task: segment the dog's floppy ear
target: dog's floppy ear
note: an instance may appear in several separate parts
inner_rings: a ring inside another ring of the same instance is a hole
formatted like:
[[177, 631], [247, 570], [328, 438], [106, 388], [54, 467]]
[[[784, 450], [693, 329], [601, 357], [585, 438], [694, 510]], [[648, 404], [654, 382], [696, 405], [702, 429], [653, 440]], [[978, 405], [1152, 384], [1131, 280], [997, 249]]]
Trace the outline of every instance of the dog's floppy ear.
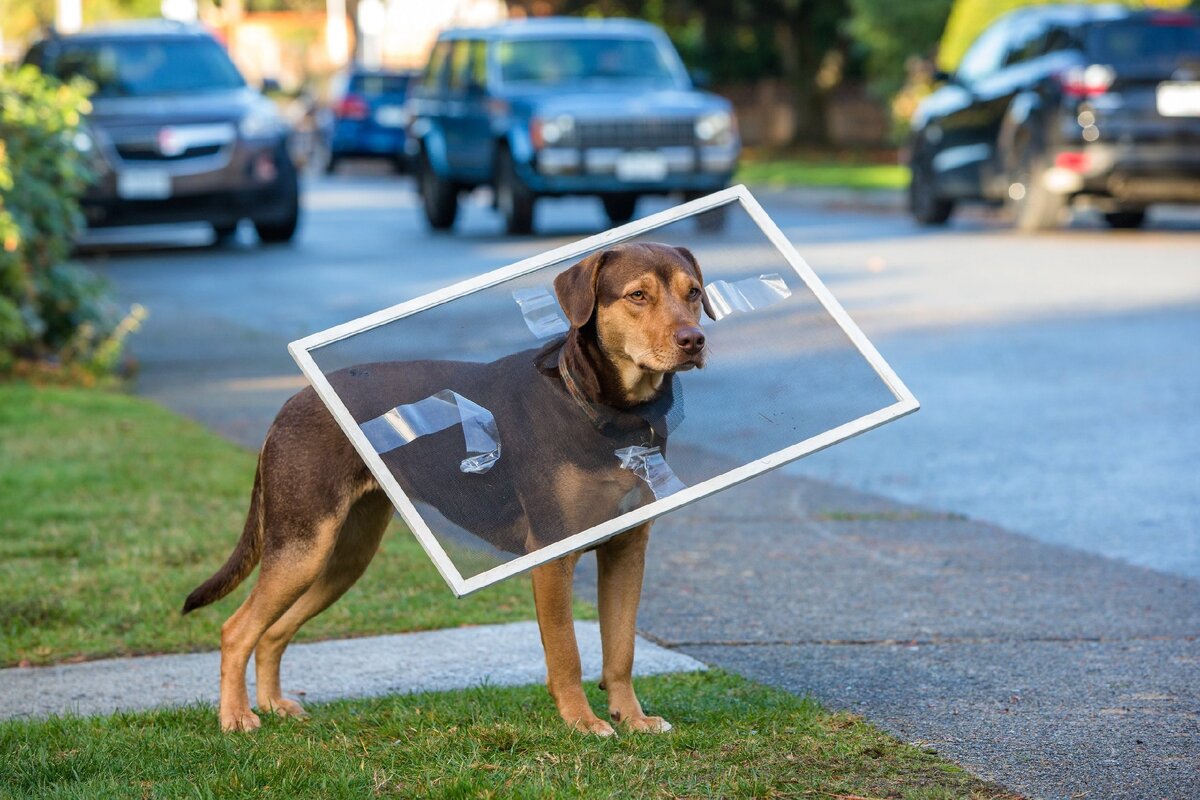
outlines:
[[592, 317], [596, 303], [596, 293], [600, 269], [610, 254], [610, 250], [603, 250], [590, 255], [565, 271], [556, 276], [554, 282], [555, 294], [572, 328], [582, 328]]
[[691, 265], [695, 273], [697, 279], [701, 285], [701, 291], [702, 307], [705, 314], [711, 319], [716, 319], [713, 311], [706, 291], [704, 287], [704, 280], [701, 268], [692, 252], [688, 249], [678, 245], [675, 249], [686, 258]]

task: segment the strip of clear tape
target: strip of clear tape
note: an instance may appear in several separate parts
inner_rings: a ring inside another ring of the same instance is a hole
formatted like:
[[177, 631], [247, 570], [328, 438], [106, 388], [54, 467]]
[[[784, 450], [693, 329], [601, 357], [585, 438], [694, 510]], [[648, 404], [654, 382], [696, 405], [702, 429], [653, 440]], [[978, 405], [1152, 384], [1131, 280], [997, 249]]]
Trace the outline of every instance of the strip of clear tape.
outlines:
[[434, 433], [461, 424], [467, 453], [471, 455], [461, 461], [460, 470], [465, 473], [476, 474], [486, 473], [500, 459], [501, 447], [499, 433], [494, 417], [490, 411], [452, 390], [444, 389], [420, 401], [396, 407], [382, 415], [361, 424], [360, 428], [376, 452], [382, 454], [407, 444], [422, 436]]
[[714, 321], [718, 321], [734, 313], [760, 310], [774, 305], [791, 296], [792, 292], [780, 274], [772, 273], [753, 278], [742, 279], [731, 283], [723, 280], [714, 281], [705, 288], [713, 313]]
[[[720, 280], [714, 281], [705, 287], [715, 322], [738, 312], [748, 312], [769, 307], [791, 296], [792, 292], [781, 275], [772, 273], [730, 282]], [[528, 329], [541, 340], [568, 332], [569, 326], [553, 294], [546, 287], [532, 287], [513, 290], [512, 295], [520, 309]]]
[[567, 332], [570, 326], [562, 313], [554, 296], [543, 286], [512, 290], [512, 296], [520, 308], [526, 324], [532, 333], [539, 338], [544, 339]]
[[656, 499], [663, 499], [687, 487], [673, 472], [662, 455], [660, 447], [631, 446], [615, 450], [614, 455], [621, 461], [621, 468], [630, 470], [648, 484]]

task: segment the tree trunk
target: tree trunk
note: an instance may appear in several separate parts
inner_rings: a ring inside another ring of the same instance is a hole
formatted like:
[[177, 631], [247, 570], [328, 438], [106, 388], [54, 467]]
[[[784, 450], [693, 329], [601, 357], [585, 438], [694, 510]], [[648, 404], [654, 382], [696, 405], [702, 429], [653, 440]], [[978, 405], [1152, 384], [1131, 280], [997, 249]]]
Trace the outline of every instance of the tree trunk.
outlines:
[[817, 76], [825, 50], [818, 43], [814, 30], [814, 1], [806, 0], [794, 11], [785, 15], [776, 28], [776, 40], [785, 79], [790, 87], [794, 117], [793, 142], [826, 146], [829, 142], [828, 107], [826, 94], [817, 84]]

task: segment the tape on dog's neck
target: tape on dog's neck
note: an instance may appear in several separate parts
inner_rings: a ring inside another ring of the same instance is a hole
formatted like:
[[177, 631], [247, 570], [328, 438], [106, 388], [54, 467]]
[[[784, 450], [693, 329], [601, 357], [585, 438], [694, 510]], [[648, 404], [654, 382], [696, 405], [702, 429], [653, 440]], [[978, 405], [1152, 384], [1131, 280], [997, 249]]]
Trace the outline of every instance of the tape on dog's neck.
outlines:
[[566, 349], [560, 346], [554, 360], [560, 378], [567, 393], [584, 414], [595, 429], [603, 433], [624, 433], [648, 424], [651, 444], [657, 439], [665, 441], [668, 434], [682, 422], [684, 415], [682, 388], [677, 375], [672, 373], [654, 400], [628, 409], [620, 409], [593, 402], [586, 397], [574, 372], [569, 366], [564, 354]]

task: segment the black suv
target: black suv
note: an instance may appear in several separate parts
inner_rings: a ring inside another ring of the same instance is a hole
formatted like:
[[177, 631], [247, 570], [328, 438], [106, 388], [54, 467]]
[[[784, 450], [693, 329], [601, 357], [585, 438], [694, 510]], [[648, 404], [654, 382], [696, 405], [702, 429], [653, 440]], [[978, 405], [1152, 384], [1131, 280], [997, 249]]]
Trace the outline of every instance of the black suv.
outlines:
[[241, 218], [250, 218], [264, 242], [284, 242], [294, 237], [299, 215], [298, 177], [288, 150], [289, 131], [272, 102], [246, 83], [222, 47], [201, 28], [163, 21], [134, 22], [35, 43], [25, 61], [64, 80], [80, 75], [94, 83], [93, 108], [75, 145], [90, 155], [98, 179], [81, 200], [89, 227], [198, 221], [211, 223], [219, 239], [232, 235]]
[[914, 118], [911, 158], [910, 210], [921, 224], [944, 224], [959, 200], [1000, 201], [1012, 207], [1018, 228], [1029, 231], [1056, 227], [1071, 204], [1097, 207], [1112, 227], [1138, 227], [1152, 203], [1200, 203], [1200, 20], [1186, 12], [1132, 11], [1112, 6], [1050, 6], [1019, 10], [1004, 16], [977, 38], [953, 76], [939, 75], [946, 83], [922, 102]]

